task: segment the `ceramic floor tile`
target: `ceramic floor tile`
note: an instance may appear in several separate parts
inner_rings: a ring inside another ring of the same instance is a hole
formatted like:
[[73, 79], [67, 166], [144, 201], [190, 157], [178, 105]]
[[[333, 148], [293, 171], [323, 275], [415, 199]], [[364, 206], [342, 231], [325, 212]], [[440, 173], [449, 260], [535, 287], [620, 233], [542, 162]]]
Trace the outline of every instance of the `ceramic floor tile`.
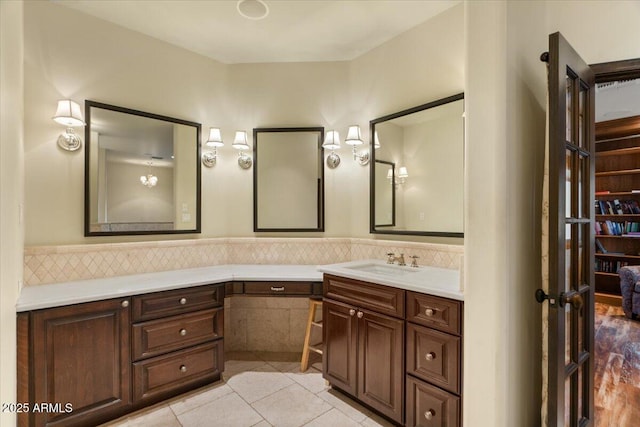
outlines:
[[252, 407], [262, 415], [268, 422], [279, 427], [299, 427], [328, 411], [332, 409], [331, 405], [316, 396], [298, 384], [293, 384], [254, 403]]
[[178, 415], [178, 419], [183, 427], [210, 427], [214, 425], [217, 427], [250, 427], [259, 423], [264, 420], [256, 411], [239, 396], [235, 393], [231, 393], [220, 398], [210, 403], [198, 407], [185, 413]]
[[223, 379], [228, 382], [233, 376], [244, 372], [258, 370], [262, 370], [269, 367], [267, 363], [261, 360], [250, 361], [248, 360], [229, 360], [225, 362], [225, 370], [223, 373]]
[[371, 427], [395, 427], [395, 425], [387, 420], [376, 414], [370, 412], [368, 417], [366, 417], [364, 421], [360, 422], [362, 426]]
[[368, 410], [353, 400], [343, 394], [332, 389], [329, 389], [316, 394], [318, 396], [332, 406], [339, 410], [351, 419], [360, 423], [366, 419], [369, 412]]
[[316, 394], [328, 389], [326, 382], [322, 376], [322, 373], [317, 371], [314, 369], [310, 369], [305, 373], [301, 373], [298, 368], [298, 372], [290, 372], [285, 374], [299, 384], [312, 393]]
[[169, 405], [173, 412], [177, 415], [187, 412], [205, 404], [209, 403], [221, 397], [234, 392], [229, 386], [223, 383], [219, 383], [206, 389], [201, 389], [194, 393], [183, 395], [172, 401]]
[[234, 375], [227, 380], [227, 384], [239, 395], [250, 404], [272, 394], [294, 383], [294, 381], [265, 363], [262, 367], [239, 373]]
[[329, 411], [316, 418], [310, 422], [304, 425], [307, 427], [326, 427], [330, 426], [351, 427], [357, 427], [361, 425], [353, 420], [337, 409], [334, 408]]
[[162, 407], [158, 408], [151, 412], [145, 413], [128, 418], [126, 424], [127, 427], [146, 427], [150, 426], [159, 427], [182, 427], [172, 410], [167, 405]]

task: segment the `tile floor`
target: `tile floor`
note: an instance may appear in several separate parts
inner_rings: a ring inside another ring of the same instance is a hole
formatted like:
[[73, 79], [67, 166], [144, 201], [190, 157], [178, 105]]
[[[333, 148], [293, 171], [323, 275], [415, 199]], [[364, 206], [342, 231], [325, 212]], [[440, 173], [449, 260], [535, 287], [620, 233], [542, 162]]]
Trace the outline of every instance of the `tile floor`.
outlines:
[[306, 373], [300, 373], [300, 353], [231, 353], [226, 355], [225, 371], [221, 382], [207, 386], [105, 424], [101, 427], [168, 427], [231, 426], [235, 427], [250, 426], [262, 427], [273, 426], [291, 427], [306, 426], [312, 427], [335, 426], [347, 427], [354, 426], [392, 426], [392, 424], [338, 392], [329, 388], [321, 376], [321, 363], [314, 363]]

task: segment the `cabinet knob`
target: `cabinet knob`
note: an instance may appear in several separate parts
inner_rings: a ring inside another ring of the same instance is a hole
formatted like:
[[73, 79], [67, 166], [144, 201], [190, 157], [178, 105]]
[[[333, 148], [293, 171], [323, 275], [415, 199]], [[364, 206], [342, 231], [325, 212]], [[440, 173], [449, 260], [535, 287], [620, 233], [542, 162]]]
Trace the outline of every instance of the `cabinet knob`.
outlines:
[[185, 298], [181, 298], [179, 301], [181, 305], [185, 305], [187, 301], [187, 299]]
[[425, 359], [428, 361], [431, 361], [435, 359], [436, 357], [435, 353], [431, 352], [430, 352], [425, 355]]
[[125, 308], [129, 306], [129, 302], [128, 300], [123, 300], [125, 301], [122, 301], [121, 305], [124, 309]]
[[362, 318], [364, 315], [365, 314], [361, 311], [358, 311], [357, 316], [358, 318]]
[[349, 315], [352, 316], [354, 316], [356, 314], [356, 310], [354, 309], [350, 309], [349, 311]]
[[179, 369], [180, 369], [180, 372], [185, 373], [187, 371], [187, 367], [185, 365], [181, 365]]
[[186, 329], [181, 329], [179, 332], [181, 336], [186, 336], [187, 332]]
[[433, 409], [429, 409], [431, 410], [426, 411], [424, 415], [427, 420], [431, 420], [435, 415], [435, 411]]
[[425, 311], [425, 315], [429, 317], [432, 317], [434, 314], [435, 313], [433, 309], [429, 308], [428, 307]]

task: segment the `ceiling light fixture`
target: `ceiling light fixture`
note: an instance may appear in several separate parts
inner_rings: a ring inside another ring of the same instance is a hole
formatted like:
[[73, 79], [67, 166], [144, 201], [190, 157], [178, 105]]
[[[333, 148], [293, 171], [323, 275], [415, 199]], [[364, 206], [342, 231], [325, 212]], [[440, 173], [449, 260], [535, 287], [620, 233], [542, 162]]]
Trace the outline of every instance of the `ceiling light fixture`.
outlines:
[[265, 2], [261, 0], [238, 0], [236, 7], [239, 14], [244, 17], [251, 20], [259, 20], [263, 19], [267, 17], [269, 13], [269, 8]]

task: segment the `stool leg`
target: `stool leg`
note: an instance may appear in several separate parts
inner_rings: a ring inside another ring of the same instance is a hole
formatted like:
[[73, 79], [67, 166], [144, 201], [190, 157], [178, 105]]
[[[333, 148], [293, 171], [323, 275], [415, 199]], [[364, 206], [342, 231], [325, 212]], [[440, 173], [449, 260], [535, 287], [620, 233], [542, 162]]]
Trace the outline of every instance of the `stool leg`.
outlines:
[[310, 301], [308, 317], [304, 342], [302, 354], [301, 365], [301, 372], [305, 372], [308, 368], [309, 357], [310, 353], [309, 349], [312, 323], [315, 319], [315, 311], [317, 305], [312, 301]]

